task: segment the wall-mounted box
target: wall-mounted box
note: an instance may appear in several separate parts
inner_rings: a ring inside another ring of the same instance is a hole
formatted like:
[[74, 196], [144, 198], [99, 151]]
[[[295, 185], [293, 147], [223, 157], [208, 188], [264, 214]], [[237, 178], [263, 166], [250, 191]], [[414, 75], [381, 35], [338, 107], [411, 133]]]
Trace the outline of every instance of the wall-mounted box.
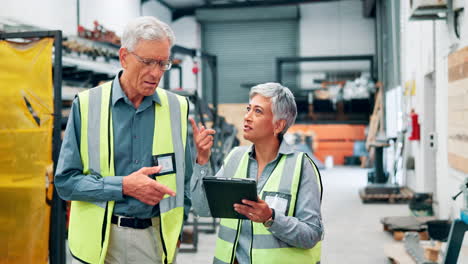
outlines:
[[452, 0], [410, 0], [411, 11], [411, 15], [410, 20], [427, 20], [446, 19], [448, 11], [448, 1]]

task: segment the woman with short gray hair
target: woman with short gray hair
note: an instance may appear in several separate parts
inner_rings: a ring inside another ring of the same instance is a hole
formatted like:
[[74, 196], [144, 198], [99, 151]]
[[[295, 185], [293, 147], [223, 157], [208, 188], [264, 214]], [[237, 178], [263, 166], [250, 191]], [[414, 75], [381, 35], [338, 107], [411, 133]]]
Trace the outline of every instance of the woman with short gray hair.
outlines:
[[[244, 118], [243, 137], [254, 145], [235, 148], [227, 157], [222, 168], [216, 173], [216, 177], [249, 178], [256, 180], [258, 197], [257, 201], [242, 200], [242, 203], [232, 205], [235, 211], [248, 219], [222, 219], [218, 239], [214, 263], [250, 263], [254, 264], [269, 263], [277, 264], [284, 263], [320, 263], [323, 232], [320, 209], [322, 193], [321, 179], [318, 169], [312, 160], [304, 153], [296, 151], [283, 140], [283, 135], [294, 122], [297, 115], [297, 109], [294, 97], [290, 90], [278, 83], [265, 83], [252, 87]], [[212, 144], [213, 129], [198, 128], [192, 118], [192, 126], [198, 155], [191, 184], [192, 194], [192, 205], [201, 216], [209, 216], [210, 214], [203, 186], [203, 176], [210, 176], [207, 165]]]
[[270, 98], [271, 103], [271, 107], [273, 115], [273, 122], [280, 120], [285, 120], [286, 124], [284, 130], [279, 133], [281, 136], [285, 134], [288, 129], [294, 124], [297, 114], [297, 108], [294, 96], [291, 91], [287, 88], [278, 83], [268, 83], [260, 84], [251, 88], [249, 95], [251, 100], [255, 95], [260, 95], [267, 98]]

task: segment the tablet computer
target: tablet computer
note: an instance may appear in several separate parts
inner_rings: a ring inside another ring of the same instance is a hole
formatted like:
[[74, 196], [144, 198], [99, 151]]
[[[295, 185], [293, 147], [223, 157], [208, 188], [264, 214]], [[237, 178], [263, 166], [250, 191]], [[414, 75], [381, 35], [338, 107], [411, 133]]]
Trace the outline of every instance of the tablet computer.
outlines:
[[242, 204], [242, 199], [245, 199], [253, 201], [257, 201], [257, 188], [255, 179], [237, 178], [211, 177], [205, 177], [203, 180], [205, 191], [212, 217], [222, 218], [248, 219], [244, 215], [240, 214], [235, 211], [233, 206], [235, 203]]

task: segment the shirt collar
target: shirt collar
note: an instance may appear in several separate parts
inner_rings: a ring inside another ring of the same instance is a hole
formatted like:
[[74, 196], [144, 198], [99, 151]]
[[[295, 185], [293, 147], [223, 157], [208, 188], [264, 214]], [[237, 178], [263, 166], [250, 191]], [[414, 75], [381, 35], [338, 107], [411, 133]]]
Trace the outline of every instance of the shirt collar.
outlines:
[[[280, 146], [278, 152], [278, 153], [275, 159], [277, 159], [279, 155], [288, 155], [293, 153], [294, 151], [293, 147], [290, 145], [283, 139], [280, 144]], [[251, 158], [252, 156], [253, 158], [254, 147], [256, 146], [252, 145], [248, 148], [248, 152]]]
[[[121, 99], [123, 99], [127, 101], [129, 101], [129, 100], [123, 90], [120, 83], [120, 78], [123, 72], [123, 70], [121, 70], [116, 76], [113, 81], [112, 90], [112, 105], [114, 106], [116, 102], [117, 102]], [[156, 92], [151, 96], [153, 101], [158, 104], [161, 105], [161, 101], [159, 97], [157, 92]], [[157, 89], [162, 89], [158, 87]]]

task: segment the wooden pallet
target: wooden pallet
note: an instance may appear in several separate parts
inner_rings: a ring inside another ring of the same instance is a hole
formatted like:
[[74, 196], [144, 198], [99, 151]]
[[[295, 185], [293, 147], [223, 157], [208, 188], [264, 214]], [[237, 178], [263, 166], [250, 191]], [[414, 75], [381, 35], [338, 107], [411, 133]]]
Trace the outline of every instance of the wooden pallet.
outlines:
[[365, 188], [360, 189], [359, 192], [360, 197], [363, 203], [392, 203], [390, 204], [397, 203], [406, 203], [410, 201], [413, 197], [413, 191], [406, 187], [401, 187], [400, 189], [400, 193], [398, 194], [366, 194], [365, 192]]
[[394, 239], [394, 240], [399, 241], [403, 240], [404, 237], [406, 232], [417, 232], [419, 235], [420, 240], [429, 240], [429, 235], [427, 231], [426, 230], [422, 231], [398, 231], [388, 230], [392, 235]]
[[399, 241], [403, 240], [406, 232], [418, 232], [420, 240], [429, 240], [429, 235], [427, 231], [427, 227], [426, 222], [436, 218], [432, 216], [423, 217], [405, 216], [396, 216], [394, 217], [385, 217], [380, 220], [383, 225], [383, 230], [388, 232], [392, 234], [394, 240]]
[[[389, 263], [396, 264], [414, 264], [415, 262], [411, 256], [407, 252], [405, 248], [404, 243], [400, 242], [393, 242], [384, 245], [384, 254], [389, 259]], [[442, 258], [440, 253], [439, 255], [441, 245], [437, 243], [434, 247], [429, 241], [421, 241], [421, 245], [424, 250], [425, 258], [430, 261], [437, 263], [442, 263]]]

